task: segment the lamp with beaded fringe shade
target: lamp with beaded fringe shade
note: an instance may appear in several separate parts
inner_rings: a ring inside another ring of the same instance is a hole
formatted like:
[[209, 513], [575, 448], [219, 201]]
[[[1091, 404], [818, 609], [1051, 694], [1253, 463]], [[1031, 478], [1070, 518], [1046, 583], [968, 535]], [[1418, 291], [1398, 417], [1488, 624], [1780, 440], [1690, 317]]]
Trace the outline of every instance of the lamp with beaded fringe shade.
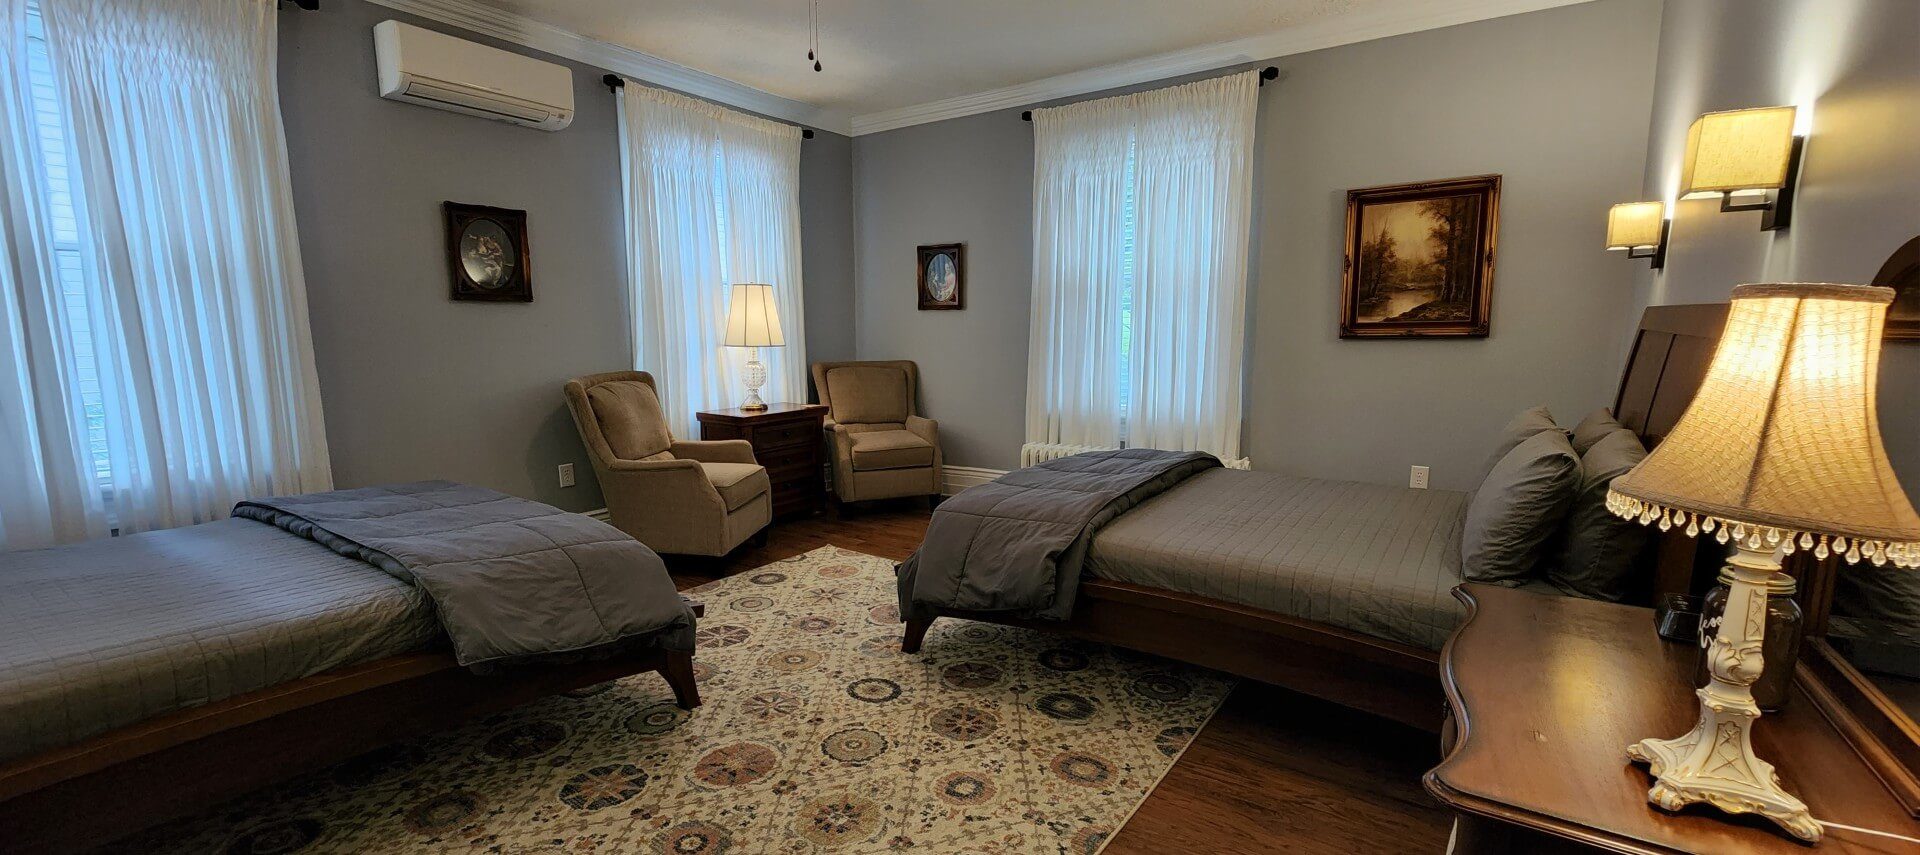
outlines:
[[1711, 680], [1697, 691], [1702, 717], [1691, 732], [1673, 739], [1647, 739], [1628, 747], [1629, 758], [1647, 763], [1656, 780], [1647, 798], [1669, 811], [1702, 802], [1728, 812], [1764, 815], [1803, 840], [1818, 841], [1822, 828], [1799, 799], [1783, 790], [1772, 766], [1754, 755], [1749, 732], [1760, 714], [1749, 688], [1761, 673], [1767, 582], [1794, 550], [1909, 568], [1920, 567], [1920, 517], [1902, 490], [1882, 446], [1876, 403], [1879, 351], [1892, 289], [1851, 285], [1790, 283], [1742, 285], [1733, 291], [1728, 323], [1702, 385], [1677, 425], [1645, 460], [1611, 484], [1607, 507], [1622, 517], [1695, 536], [1710, 536], [1731, 546], [1727, 608], [1707, 651]]

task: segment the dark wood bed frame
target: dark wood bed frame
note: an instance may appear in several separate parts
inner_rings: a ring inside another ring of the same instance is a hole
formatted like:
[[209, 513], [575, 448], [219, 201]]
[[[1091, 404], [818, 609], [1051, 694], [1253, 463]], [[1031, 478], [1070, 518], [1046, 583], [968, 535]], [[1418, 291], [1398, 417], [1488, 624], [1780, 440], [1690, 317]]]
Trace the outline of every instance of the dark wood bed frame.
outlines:
[[[516, 668], [481, 677], [463, 668], [446, 652], [413, 653], [349, 666], [124, 727], [66, 747], [0, 764], [0, 852], [68, 852], [97, 846], [155, 824], [199, 810], [301, 773], [390, 744], [552, 695], [650, 671], [662, 674], [683, 710], [700, 705], [690, 653], [647, 652], [573, 665]], [[705, 606], [693, 604], [697, 617]]]
[[[1034, 628], [1142, 651], [1277, 685], [1438, 733], [1446, 711], [1438, 670], [1438, 652], [1372, 637], [1326, 624], [1209, 598], [1122, 582], [1083, 577], [1073, 617], [1065, 622], [1024, 620], [997, 614], [946, 612], [939, 615]], [[1616, 416], [1651, 448], [1670, 431], [1698, 389], [1726, 321], [1726, 303], [1648, 307], [1643, 316], [1613, 405]], [[1687, 591], [1698, 559], [1696, 542], [1676, 532], [1661, 536], [1651, 553], [1644, 595]], [[903, 651], [917, 653], [933, 620], [908, 622]]]

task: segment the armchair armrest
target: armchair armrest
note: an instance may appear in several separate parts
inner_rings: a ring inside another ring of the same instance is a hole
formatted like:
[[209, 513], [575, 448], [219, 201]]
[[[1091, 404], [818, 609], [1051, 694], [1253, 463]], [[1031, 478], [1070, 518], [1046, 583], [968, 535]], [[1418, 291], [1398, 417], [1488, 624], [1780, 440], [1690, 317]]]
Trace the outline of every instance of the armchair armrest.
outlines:
[[905, 423], [905, 429], [932, 444], [937, 448], [939, 444], [938, 437], [938, 424], [936, 420], [926, 418], [915, 415], [909, 415]]
[[700, 441], [678, 440], [672, 442], [669, 452], [677, 458], [710, 463], [756, 463], [751, 443], [745, 440], [729, 440]]

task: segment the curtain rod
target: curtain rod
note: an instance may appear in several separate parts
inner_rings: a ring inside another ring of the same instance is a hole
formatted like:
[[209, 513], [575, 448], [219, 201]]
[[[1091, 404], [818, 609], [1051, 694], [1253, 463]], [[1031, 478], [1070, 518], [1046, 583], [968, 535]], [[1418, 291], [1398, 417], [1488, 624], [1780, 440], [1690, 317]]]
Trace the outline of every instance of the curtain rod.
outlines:
[[[616, 92], [625, 86], [626, 80], [618, 75], [609, 73], [602, 76], [602, 83], [609, 88], [610, 92]], [[802, 139], [813, 139], [815, 135], [813, 130], [802, 127]]]
[[[1277, 79], [1279, 72], [1278, 68], [1274, 66], [1268, 66], [1259, 72], [1257, 85], [1263, 87], [1267, 81]], [[1032, 120], [1032, 110], [1022, 111], [1021, 120], [1031, 122]]]

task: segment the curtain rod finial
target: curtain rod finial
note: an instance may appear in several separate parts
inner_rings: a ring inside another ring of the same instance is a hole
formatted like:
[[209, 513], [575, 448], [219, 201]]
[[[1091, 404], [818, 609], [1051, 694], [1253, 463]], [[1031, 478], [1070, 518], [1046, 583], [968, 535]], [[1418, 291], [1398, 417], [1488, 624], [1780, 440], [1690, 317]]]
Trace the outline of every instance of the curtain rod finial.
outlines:
[[1279, 69], [1274, 66], [1269, 66], [1262, 69], [1259, 73], [1259, 84], [1263, 86], [1266, 81], [1275, 80], [1279, 77]]
[[616, 92], [624, 86], [625, 80], [617, 75], [609, 73], [602, 76], [602, 83], [609, 88], [610, 92]]
[[1022, 111], [1021, 120], [1031, 122], [1032, 120], [1032, 110]]

